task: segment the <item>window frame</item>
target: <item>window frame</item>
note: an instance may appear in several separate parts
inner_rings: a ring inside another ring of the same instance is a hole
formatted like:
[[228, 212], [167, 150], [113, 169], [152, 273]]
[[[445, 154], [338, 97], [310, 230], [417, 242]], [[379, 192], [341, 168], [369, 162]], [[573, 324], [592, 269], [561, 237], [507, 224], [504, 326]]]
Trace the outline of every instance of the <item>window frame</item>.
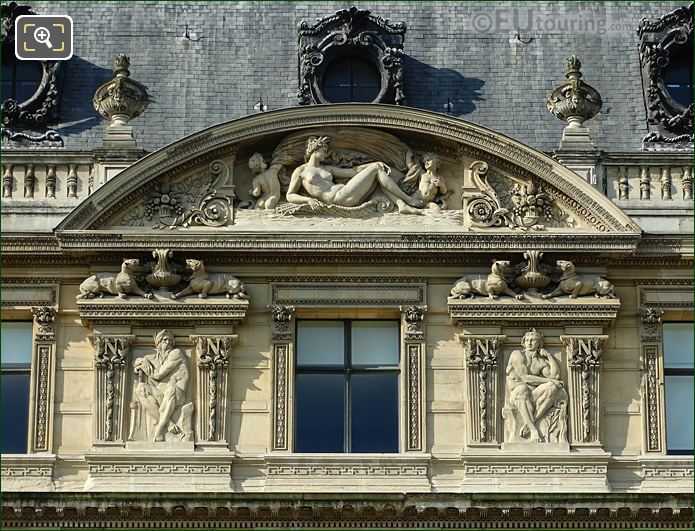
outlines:
[[673, 449], [669, 448], [668, 431], [668, 407], [666, 389], [666, 378], [670, 376], [683, 377], [689, 377], [694, 384], [692, 389], [695, 389], [695, 369], [691, 368], [680, 368], [668, 367], [666, 362], [665, 333], [664, 326], [670, 324], [684, 324], [693, 325], [692, 321], [670, 320], [664, 320], [661, 327], [662, 341], [663, 375], [664, 399], [664, 450], [667, 455], [691, 455], [695, 454], [695, 443], [693, 444], [694, 448], [686, 449]]
[[[18, 455], [29, 454], [32, 446], [32, 406], [33, 398], [32, 394], [33, 388], [33, 380], [32, 369], [33, 361], [34, 325], [33, 320], [25, 319], [2, 319], [2, 324], [9, 323], [25, 323], [29, 325], [30, 334], [29, 353], [29, 363], [9, 363], [5, 364], [0, 361], [0, 376], [7, 374], [21, 374], [26, 376], [28, 380], [27, 408], [26, 413], [27, 424], [25, 427], [25, 447], [23, 452], [13, 453]], [[2, 452], [2, 455], [11, 455], [13, 454]]]
[[[298, 404], [296, 398], [297, 376], [301, 374], [341, 374], [345, 377], [344, 392], [343, 421], [344, 429], [342, 454], [362, 455], [366, 452], [352, 452], [352, 424], [351, 395], [352, 389], [350, 381], [353, 374], [388, 373], [397, 374], [398, 406], [395, 412], [397, 419], [397, 448], [396, 453], [402, 453], [402, 414], [400, 405], [402, 401], [402, 364], [403, 360], [402, 337], [402, 322], [398, 319], [382, 319], [368, 318], [364, 319], [338, 318], [296, 318], [294, 322], [294, 347], [295, 357], [293, 379], [293, 385], [295, 397], [293, 415], [295, 429], [293, 433], [292, 452], [299, 454], [316, 453], [321, 452], [301, 452], [296, 450], [298, 430], [296, 430], [298, 410]], [[364, 365], [352, 366], [352, 322], [389, 322], [397, 324], [398, 350], [398, 359], [395, 365]], [[300, 365], [298, 361], [299, 353], [298, 342], [300, 322], [318, 322], [343, 322], [343, 365]], [[393, 453], [391, 452], [368, 452], [372, 453]]]

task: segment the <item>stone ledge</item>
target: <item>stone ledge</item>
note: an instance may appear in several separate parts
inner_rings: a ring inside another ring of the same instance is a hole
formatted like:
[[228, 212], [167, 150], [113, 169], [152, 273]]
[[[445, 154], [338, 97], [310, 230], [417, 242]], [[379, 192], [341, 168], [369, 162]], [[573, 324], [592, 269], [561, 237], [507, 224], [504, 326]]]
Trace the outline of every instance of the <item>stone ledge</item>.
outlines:
[[239, 324], [244, 321], [249, 305], [248, 301], [226, 299], [222, 296], [216, 296], [205, 299], [194, 297], [187, 297], [174, 300], [155, 293], [153, 300], [131, 295], [126, 299], [120, 299], [114, 296], [101, 299], [83, 299], [76, 302], [84, 326], [111, 325], [168, 326], [183, 323], [187, 326], [206, 325], [230, 325]]
[[641, 464], [643, 477], [640, 492], [649, 493], [664, 493], [683, 492], [693, 494], [694, 463], [692, 455], [679, 456], [675, 455], [652, 456], [647, 455], [639, 457], [639, 463]]
[[3, 454], [1, 459], [2, 463], [1, 469], [2, 487], [2, 492], [25, 491], [34, 491], [41, 492], [54, 490], [53, 474], [56, 458], [55, 454]]
[[515, 300], [510, 297], [491, 300], [487, 298], [477, 297], [473, 299], [448, 299], [448, 309], [452, 323], [479, 325], [484, 324], [492, 326], [505, 324], [546, 325], [550, 322], [577, 325], [604, 325], [616, 319], [621, 303], [616, 299], [603, 299], [592, 297], [586, 297], [574, 299], [567, 297], [561, 297], [544, 300], [538, 299]]
[[289, 454], [276, 455], [270, 454], [265, 456], [265, 463], [267, 467], [266, 491], [316, 492], [337, 490], [343, 492], [430, 492], [431, 488], [428, 473], [431, 456], [427, 454]]

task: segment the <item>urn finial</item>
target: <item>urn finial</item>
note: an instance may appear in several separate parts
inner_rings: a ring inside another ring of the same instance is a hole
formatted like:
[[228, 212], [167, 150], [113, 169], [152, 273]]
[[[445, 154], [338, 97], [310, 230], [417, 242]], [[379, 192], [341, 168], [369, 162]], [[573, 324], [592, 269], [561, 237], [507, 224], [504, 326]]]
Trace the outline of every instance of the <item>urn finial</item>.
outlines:
[[547, 104], [548, 110], [559, 119], [568, 123], [570, 128], [583, 127], [584, 122], [594, 117], [601, 109], [602, 101], [598, 92], [592, 87], [581, 80], [581, 61], [573, 54], [566, 61], [566, 81], [555, 88], [548, 97]]

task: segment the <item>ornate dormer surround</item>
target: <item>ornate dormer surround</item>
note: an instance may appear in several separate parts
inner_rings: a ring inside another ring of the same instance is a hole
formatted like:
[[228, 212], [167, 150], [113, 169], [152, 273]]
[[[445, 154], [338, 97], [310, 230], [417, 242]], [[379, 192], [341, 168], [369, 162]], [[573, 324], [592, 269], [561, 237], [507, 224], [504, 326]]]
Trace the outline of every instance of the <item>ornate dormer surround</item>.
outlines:
[[687, 61], [692, 62], [693, 3], [688, 7], [681, 7], [652, 22], [645, 18], [641, 20], [637, 32], [640, 39], [640, 59], [644, 92], [646, 104], [649, 133], [642, 139], [646, 146], [659, 144], [674, 145], [689, 143], [692, 150], [693, 102], [688, 107], [676, 101], [669, 93], [664, 75], [669, 67], [683, 53]]
[[[36, 136], [17, 134], [16, 129], [28, 128], [32, 130], [44, 128], [48, 124], [57, 119], [60, 102], [60, 92], [62, 68], [62, 61], [44, 61], [39, 63], [42, 71], [42, 76], [38, 87], [32, 96], [24, 101], [17, 101], [8, 98], [2, 101], [2, 119], [3, 135], [13, 139], [19, 138], [35, 142], [50, 141], [60, 141], [59, 135], [54, 131], [50, 131], [43, 135]], [[4, 50], [14, 51], [14, 43], [15, 21], [20, 15], [37, 15], [29, 6], [12, 3], [2, 5], [2, 30], [1, 45]]]
[[404, 22], [393, 23], [381, 17], [372, 15], [370, 11], [353, 8], [341, 10], [312, 24], [305, 20], [298, 25], [299, 43], [299, 86], [298, 97], [300, 105], [321, 104], [330, 103], [323, 90], [323, 75], [334, 60], [346, 57], [355, 57], [366, 61], [378, 70], [381, 80], [381, 87], [373, 103], [394, 103], [398, 105], [405, 105], [405, 96], [403, 83], [404, 69], [402, 57], [406, 26]]

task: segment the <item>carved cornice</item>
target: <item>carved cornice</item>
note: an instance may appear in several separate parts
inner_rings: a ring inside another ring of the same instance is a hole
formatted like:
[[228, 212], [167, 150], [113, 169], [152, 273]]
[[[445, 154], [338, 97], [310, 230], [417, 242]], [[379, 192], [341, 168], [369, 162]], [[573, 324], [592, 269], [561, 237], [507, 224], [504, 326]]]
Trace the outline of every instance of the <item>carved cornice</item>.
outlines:
[[[330, 500], [308, 499], [306, 494], [283, 494], [281, 503], [277, 505], [277, 494], [268, 493], [182, 494], [98, 493], [100, 492], [47, 494], [26, 493], [4, 493], [4, 524], [11, 527], [48, 528], [82, 527], [87, 528], [115, 527], [129, 525], [151, 527], [192, 528], [211, 522], [219, 523], [223, 527], [293, 527], [327, 529], [332, 528], [384, 528], [407, 529], [449, 526], [492, 529], [517, 529], [567, 527], [586, 529], [621, 527], [632, 528], [688, 529], [692, 527], [692, 496], [688, 494], [651, 495], [641, 494], [586, 494], [572, 495], [569, 500], [567, 494], [476, 494], [474, 506], [469, 494], [447, 494], [446, 508], [442, 508], [441, 495], [405, 494], [334, 496]], [[193, 465], [188, 473], [204, 474], [206, 466], [215, 474], [229, 474], [230, 465]], [[148, 472], [138, 463], [134, 471], [140, 474]], [[182, 464], [174, 472], [186, 474], [186, 465]], [[128, 473], [128, 465], [118, 465], [123, 469], [114, 473]], [[488, 465], [490, 473], [496, 470]]]
[[82, 299], [77, 301], [77, 305], [83, 324], [90, 326], [124, 324], [143, 326], [169, 326], [184, 323], [188, 326], [207, 324], [224, 325], [232, 325], [241, 323], [245, 318], [248, 307], [248, 301], [228, 300], [223, 298], [193, 299], [182, 299], [174, 301], [155, 295], [155, 299], [133, 299], [129, 300], [113, 299]]
[[464, 325], [497, 324], [508, 324], [512, 321], [515, 325], [534, 326], [543, 326], [550, 322], [568, 324], [584, 324], [605, 325], [615, 320], [621, 303], [615, 299], [591, 300], [579, 298], [556, 303], [519, 301], [511, 300], [502, 303], [495, 300], [483, 300], [479, 299], [467, 300], [449, 299], [448, 307], [451, 321]]

